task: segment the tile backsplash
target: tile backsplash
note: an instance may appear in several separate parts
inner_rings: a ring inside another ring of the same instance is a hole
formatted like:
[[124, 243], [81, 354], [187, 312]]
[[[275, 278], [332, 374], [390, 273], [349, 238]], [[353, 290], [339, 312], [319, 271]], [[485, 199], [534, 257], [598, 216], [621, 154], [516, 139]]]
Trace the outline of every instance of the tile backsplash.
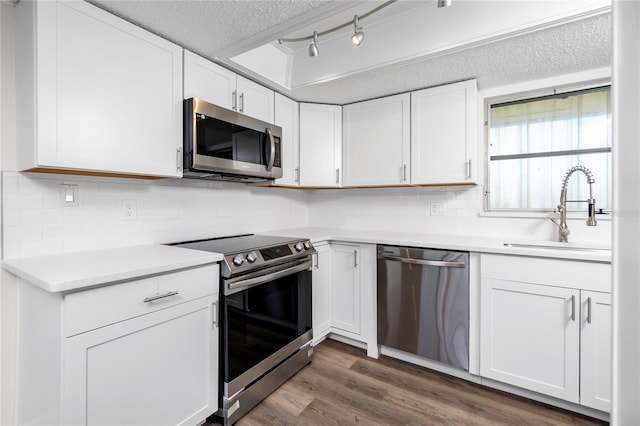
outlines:
[[[376, 230], [465, 236], [501, 238], [505, 240], [526, 239], [539, 239], [553, 241], [557, 238], [557, 229], [549, 219], [552, 213], [516, 217], [512, 214], [503, 216], [483, 214], [483, 186], [471, 187], [417, 187], [374, 189], [345, 189], [337, 191], [319, 191], [311, 193], [309, 219], [314, 226], [345, 229]], [[601, 219], [596, 227], [587, 227], [584, 222], [586, 215], [586, 210], [583, 215], [578, 213], [579, 219], [570, 219], [571, 241], [587, 241], [602, 244], [610, 244], [611, 236], [611, 220]]]
[[[246, 233], [257, 233], [280, 229], [310, 226], [344, 229], [373, 230], [495, 237], [512, 240], [530, 238], [555, 240], [556, 229], [547, 216], [536, 218], [490, 217], [482, 215], [483, 187], [346, 189], [313, 191], [255, 187], [242, 184], [212, 182], [183, 179], [151, 180], [125, 179], [2, 172], [3, 254], [5, 258], [25, 257], [74, 251], [153, 243], [165, 243]], [[611, 242], [611, 220], [600, 220], [598, 227], [586, 227], [583, 220], [570, 220], [571, 241]], [[75, 185], [77, 206], [63, 206], [61, 189], [63, 184]], [[126, 220], [122, 203], [135, 199], [136, 220]]]
[[[2, 172], [3, 253], [5, 258], [25, 257], [75, 251], [152, 243], [165, 243], [220, 236], [259, 232], [288, 227], [308, 226], [308, 192], [256, 187], [240, 184], [198, 181], [184, 179], [144, 180], [70, 176], [8, 172]], [[61, 188], [63, 184], [76, 185], [77, 206], [63, 206]], [[136, 220], [126, 220], [123, 211], [123, 200], [136, 200]]]

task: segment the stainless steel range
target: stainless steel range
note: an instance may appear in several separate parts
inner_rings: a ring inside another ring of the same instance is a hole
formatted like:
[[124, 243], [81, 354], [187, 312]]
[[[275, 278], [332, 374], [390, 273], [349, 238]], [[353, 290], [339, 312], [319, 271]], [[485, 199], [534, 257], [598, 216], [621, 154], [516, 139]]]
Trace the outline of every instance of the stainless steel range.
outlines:
[[219, 409], [216, 413], [225, 425], [234, 423], [286, 380], [311, 361], [312, 351], [311, 269], [312, 255], [316, 252], [309, 240], [261, 235], [244, 235], [231, 237], [174, 244], [181, 247], [220, 253], [225, 255], [221, 266], [220, 289], [221, 298], [220, 321], [220, 362], [219, 366], [220, 388]]

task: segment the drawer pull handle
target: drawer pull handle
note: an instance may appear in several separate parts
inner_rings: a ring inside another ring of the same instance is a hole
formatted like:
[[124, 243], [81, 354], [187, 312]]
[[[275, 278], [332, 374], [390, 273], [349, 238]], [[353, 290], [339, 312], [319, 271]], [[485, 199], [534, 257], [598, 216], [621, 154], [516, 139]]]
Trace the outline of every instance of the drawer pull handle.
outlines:
[[167, 291], [169, 292], [154, 295], [152, 296], [146, 297], [142, 302], [146, 303], [158, 300], [164, 298], [174, 296], [179, 294], [179, 292], [175, 291]]

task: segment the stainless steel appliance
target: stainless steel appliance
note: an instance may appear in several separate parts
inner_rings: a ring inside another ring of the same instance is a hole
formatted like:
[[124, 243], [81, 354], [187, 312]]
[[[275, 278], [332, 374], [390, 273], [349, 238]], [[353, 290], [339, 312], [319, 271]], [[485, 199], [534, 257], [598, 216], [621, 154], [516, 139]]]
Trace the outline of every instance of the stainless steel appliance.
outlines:
[[312, 353], [312, 284], [311, 275], [312, 255], [316, 252], [309, 240], [261, 235], [245, 235], [232, 237], [175, 244], [180, 247], [221, 253], [225, 255], [221, 265], [220, 290], [220, 362], [219, 366], [220, 388], [219, 409], [215, 416], [222, 418], [224, 425], [233, 423], [294, 374], [311, 361]]
[[264, 122], [240, 113], [217, 106], [195, 98], [184, 100], [183, 177], [245, 182], [261, 182], [282, 177], [281, 155], [282, 129], [274, 124]]
[[467, 370], [469, 365], [469, 254], [465, 252], [390, 246], [378, 246], [377, 250], [378, 322], [377, 327], [379, 344], [421, 356]]

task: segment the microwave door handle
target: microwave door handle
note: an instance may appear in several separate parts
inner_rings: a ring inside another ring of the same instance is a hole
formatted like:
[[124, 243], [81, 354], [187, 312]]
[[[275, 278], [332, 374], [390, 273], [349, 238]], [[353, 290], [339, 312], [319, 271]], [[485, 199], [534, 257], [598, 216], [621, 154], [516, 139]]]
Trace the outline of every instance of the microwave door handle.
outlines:
[[267, 171], [271, 171], [273, 167], [275, 159], [275, 142], [271, 128], [267, 128], [266, 131], [269, 137], [270, 145], [270, 150], [268, 164], [266, 165], [266, 169]]

